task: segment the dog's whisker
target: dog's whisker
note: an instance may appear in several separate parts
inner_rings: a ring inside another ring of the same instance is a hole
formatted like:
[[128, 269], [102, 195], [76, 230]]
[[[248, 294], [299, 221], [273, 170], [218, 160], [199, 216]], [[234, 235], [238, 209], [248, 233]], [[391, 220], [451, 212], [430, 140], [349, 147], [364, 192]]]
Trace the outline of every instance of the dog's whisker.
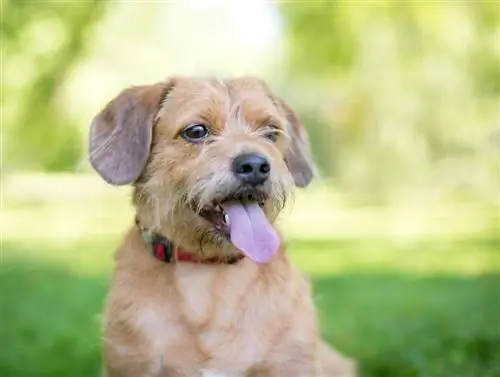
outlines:
[[153, 197], [152, 197], [155, 208], [155, 215], [156, 213], [155, 220], [155, 228], [160, 228], [161, 218], [161, 213], [160, 198], [155, 196]]
[[209, 236], [208, 235], [208, 230], [204, 230], [206, 231], [202, 231], [199, 241], [199, 252], [202, 257], [203, 257], [205, 253], [204, 254], [203, 248], [205, 237]]

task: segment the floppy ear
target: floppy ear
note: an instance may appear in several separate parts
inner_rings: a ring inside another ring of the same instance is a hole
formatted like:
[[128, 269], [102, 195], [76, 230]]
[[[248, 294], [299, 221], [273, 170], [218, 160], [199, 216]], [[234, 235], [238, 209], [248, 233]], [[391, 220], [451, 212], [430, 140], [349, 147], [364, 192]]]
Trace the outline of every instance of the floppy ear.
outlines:
[[277, 99], [285, 114], [289, 124], [289, 130], [291, 137], [291, 143], [290, 148], [285, 157], [285, 161], [293, 177], [297, 187], [306, 187], [317, 174], [317, 169], [311, 154], [309, 140], [306, 130], [301, 121], [297, 113], [281, 99]]
[[107, 182], [114, 185], [123, 185], [133, 183], [140, 175], [149, 157], [152, 138], [152, 129], [161, 103], [168, 93], [172, 84], [159, 83], [152, 85], [131, 87], [123, 91], [108, 104], [93, 120], [91, 124], [89, 146], [90, 162], [93, 167], [101, 176]]

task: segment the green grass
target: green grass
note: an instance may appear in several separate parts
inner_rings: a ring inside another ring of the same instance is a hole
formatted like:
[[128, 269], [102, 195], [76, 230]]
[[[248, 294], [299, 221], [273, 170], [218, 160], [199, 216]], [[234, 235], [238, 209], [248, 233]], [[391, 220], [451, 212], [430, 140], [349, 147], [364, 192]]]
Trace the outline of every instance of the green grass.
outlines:
[[[367, 234], [361, 229], [352, 230], [350, 237], [342, 236], [341, 228], [332, 223], [326, 232], [306, 232], [300, 222], [313, 217], [321, 219], [328, 216], [331, 206], [315, 213], [304, 203], [313, 202], [309, 196], [305, 202], [297, 199], [297, 209], [288, 223], [303, 231], [289, 233], [290, 256], [299, 267], [312, 277], [323, 336], [345, 353], [358, 360], [363, 377], [500, 377], [500, 236], [487, 227], [478, 228], [479, 212], [469, 218], [471, 226], [463, 218], [410, 237], [406, 232], [395, 237], [394, 230], [394, 211], [355, 209], [355, 214], [346, 209], [336, 215], [365, 220], [358, 228], [372, 229]], [[2, 228], [6, 230], [2, 246], [3, 263], [0, 272], [0, 342], [0, 376], [17, 377], [40, 376], [63, 376], [80, 377], [98, 376], [100, 371], [100, 315], [107, 288], [113, 253], [122, 233], [130, 222], [130, 209], [122, 196], [107, 196], [107, 187], [101, 191], [87, 180], [55, 179], [31, 180], [32, 186], [7, 187], [8, 201], [2, 216]], [[445, 218], [442, 212], [432, 212], [434, 218]], [[60, 189], [60, 195], [49, 196], [55, 188]], [[398, 225], [405, 217], [400, 216], [395, 219]], [[416, 224], [412, 217], [407, 223]]]

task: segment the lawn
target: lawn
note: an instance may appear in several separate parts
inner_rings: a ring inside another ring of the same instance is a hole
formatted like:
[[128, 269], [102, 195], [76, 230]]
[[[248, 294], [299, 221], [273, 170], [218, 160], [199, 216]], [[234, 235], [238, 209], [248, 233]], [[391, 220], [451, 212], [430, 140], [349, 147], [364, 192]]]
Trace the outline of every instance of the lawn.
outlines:
[[[337, 195], [323, 189], [313, 189], [311, 194], [301, 194], [283, 224], [288, 231], [291, 257], [312, 279], [324, 337], [342, 351], [358, 360], [363, 377], [500, 377], [500, 237], [493, 213], [467, 205], [400, 206], [396, 209], [351, 208]], [[100, 365], [99, 321], [111, 266], [112, 252], [132, 218], [126, 190], [115, 190], [88, 176], [15, 176], [6, 182], [4, 192], [5, 207], [2, 213], [3, 240], [2, 245], [0, 336], [2, 347], [0, 354], [0, 377], [57, 376], [86, 377], [99, 375]]]

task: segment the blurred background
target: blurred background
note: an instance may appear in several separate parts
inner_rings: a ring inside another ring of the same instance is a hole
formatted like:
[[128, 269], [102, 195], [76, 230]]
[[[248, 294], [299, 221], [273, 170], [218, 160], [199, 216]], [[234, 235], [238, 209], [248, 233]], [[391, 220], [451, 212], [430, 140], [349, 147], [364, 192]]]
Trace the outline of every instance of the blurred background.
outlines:
[[308, 129], [323, 179], [298, 193], [293, 206], [287, 209], [280, 220], [290, 243], [290, 256], [313, 280], [323, 336], [343, 352], [358, 360], [362, 377], [500, 377], [500, 105], [500, 3], [486, 0], [450, 1], [263, 1], [3, 0], [1, 24], [2, 52], [2, 249], [0, 319], [0, 376], [99, 376], [100, 361], [100, 315], [112, 265], [112, 254], [133, 218], [129, 188], [113, 188], [101, 181], [87, 163], [87, 134], [91, 118], [119, 91], [130, 85], [152, 83], [172, 75], [259, 75], [300, 113]]

